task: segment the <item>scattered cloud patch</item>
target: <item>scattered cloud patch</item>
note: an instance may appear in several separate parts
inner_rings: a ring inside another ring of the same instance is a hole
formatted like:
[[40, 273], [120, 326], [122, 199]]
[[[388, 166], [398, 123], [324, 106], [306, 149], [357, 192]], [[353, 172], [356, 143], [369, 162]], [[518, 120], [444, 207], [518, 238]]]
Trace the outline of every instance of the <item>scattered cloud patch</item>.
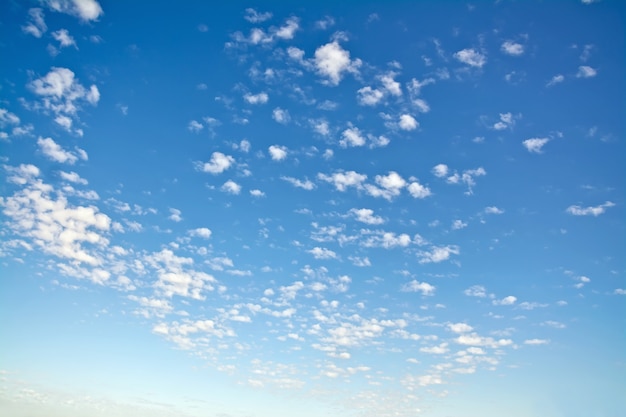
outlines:
[[487, 60], [486, 55], [483, 54], [471, 48], [467, 48], [459, 51], [454, 54], [454, 58], [460, 62], [469, 66], [476, 68], [482, 68], [486, 64]]
[[592, 216], [596, 217], [602, 214], [604, 214], [607, 208], [614, 207], [616, 204], [610, 201], [606, 201], [606, 202], [600, 205], [596, 206], [583, 207], [578, 205], [572, 205], [567, 208], [566, 211], [568, 213], [575, 216]]
[[524, 140], [522, 143], [525, 148], [531, 153], [535, 153], [539, 154], [543, 152], [542, 150], [543, 146], [547, 144], [548, 143], [550, 139], [546, 138], [529, 138], [531, 139]]

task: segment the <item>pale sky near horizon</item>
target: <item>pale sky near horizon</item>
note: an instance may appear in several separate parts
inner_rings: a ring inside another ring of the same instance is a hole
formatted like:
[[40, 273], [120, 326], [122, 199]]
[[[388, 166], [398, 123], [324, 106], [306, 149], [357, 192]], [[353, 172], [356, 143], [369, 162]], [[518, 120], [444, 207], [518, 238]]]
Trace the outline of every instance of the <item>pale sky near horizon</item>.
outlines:
[[389, 417], [619, 417], [626, 407], [625, 128], [624, 31], [626, 4], [619, 1], [476, 1], [253, 2], [159, 1], [34, 0], [1, 2], [0, 15], [0, 414], [8, 416], [207, 417]]

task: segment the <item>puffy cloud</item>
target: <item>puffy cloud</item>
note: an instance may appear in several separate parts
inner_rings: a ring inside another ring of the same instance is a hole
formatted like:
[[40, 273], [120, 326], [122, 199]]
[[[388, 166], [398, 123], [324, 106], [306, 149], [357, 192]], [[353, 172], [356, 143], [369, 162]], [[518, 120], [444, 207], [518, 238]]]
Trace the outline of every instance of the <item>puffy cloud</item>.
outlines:
[[366, 141], [362, 135], [359, 129], [355, 127], [352, 127], [345, 130], [342, 134], [342, 138], [339, 143], [343, 147], [355, 147], [364, 146]]
[[315, 259], [335, 259], [337, 258], [337, 254], [333, 251], [326, 248], [316, 247], [306, 252], [308, 252], [313, 255]]
[[78, 184], [87, 185], [88, 181], [80, 177], [80, 175], [75, 172], [66, 172], [62, 171], [59, 173], [62, 179], [66, 181]]
[[273, 110], [272, 115], [273, 119], [277, 122], [282, 124], [286, 124], [289, 123], [290, 119], [290, 115], [288, 111], [278, 107]]
[[191, 236], [203, 238], [207, 239], [211, 237], [212, 233], [212, 231], [205, 227], [201, 227], [203, 228], [198, 228], [190, 230], [188, 232]]
[[618, 295], [626, 295], [626, 289], [624, 289], [618, 288], [614, 290], [613, 294]]
[[84, 21], [88, 21], [97, 20], [103, 12], [103, 11], [99, 3], [95, 0], [44, 0], [44, 3], [52, 10], [74, 16]]
[[469, 325], [465, 323], [456, 323], [454, 324], [448, 324], [448, 326], [449, 330], [455, 333], [465, 333], [470, 332], [474, 329]]
[[170, 216], [167, 218], [175, 222], [180, 222], [182, 221], [182, 217], [181, 214], [182, 214], [181, 210], [173, 208], [171, 208], [169, 209], [170, 213]]
[[204, 127], [202, 124], [195, 120], [191, 120], [188, 125], [188, 130], [192, 132], [196, 133], [202, 130]]
[[470, 66], [478, 68], [482, 68], [486, 64], [487, 60], [485, 55], [471, 48], [467, 48], [459, 51], [454, 54], [454, 58], [463, 63]]
[[434, 295], [436, 287], [428, 283], [424, 282], [420, 282], [416, 280], [412, 280], [411, 282], [407, 283], [402, 286], [402, 291], [407, 292], [419, 292], [423, 295], [428, 296]]
[[40, 150], [47, 158], [56, 162], [63, 163], [73, 164], [80, 159], [87, 160], [87, 155], [85, 151], [77, 147], [77, 154], [63, 150], [61, 146], [56, 143], [52, 138], [39, 138], [37, 142]]
[[265, 193], [263, 191], [256, 189], [252, 189], [254, 190], [250, 190], [250, 194], [254, 197], [261, 197], [265, 196]]
[[429, 347], [423, 347], [419, 349], [421, 353], [436, 354], [444, 354], [448, 352], [449, 352], [448, 343], [444, 342], [437, 346]]
[[363, 208], [361, 209], [357, 209], [353, 208], [348, 212], [353, 215], [357, 221], [371, 225], [383, 224], [386, 221], [382, 217], [374, 215], [374, 211], [370, 209]]
[[255, 105], [256, 104], [264, 104], [268, 102], [269, 98], [269, 97], [266, 93], [262, 92], [260, 93], [255, 95], [248, 93], [245, 94], [243, 98], [247, 103]]
[[351, 60], [349, 51], [342, 48], [337, 41], [333, 41], [316, 49], [314, 57], [314, 64], [318, 73], [322, 76], [328, 79], [327, 83], [333, 86], [338, 85], [343, 78], [343, 74], [347, 72], [352, 73], [357, 73], [361, 63], [360, 59]]
[[489, 206], [485, 208], [484, 211], [487, 214], [503, 214], [504, 212], [504, 210], [497, 208], [499, 207], [493, 206]]
[[549, 142], [549, 138], [532, 138], [530, 139], [524, 140], [522, 143], [525, 148], [531, 153], [542, 153], [542, 147]]
[[285, 159], [287, 157], [288, 149], [283, 146], [273, 145], [268, 148], [269, 152], [272, 160], [276, 161], [280, 161]]
[[399, 121], [398, 125], [402, 130], [411, 131], [416, 129], [419, 125], [419, 124], [414, 117], [408, 114], [402, 114]]
[[514, 296], [507, 296], [500, 300], [493, 300], [493, 305], [510, 305], [514, 304], [517, 300], [518, 299]]
[[221, 190], [230, 194], [236, 195], [240, 194], [241, 188], [241, 186], [235, 182], [231, 180], [228, 180], [222, 185]]
[[384, 97], [384, 93], [377, 89], [373, 89], [369, 86], [367, 86], [362, 88], [357, 91], [357, 100], [360, 105], [364, 105], [373, 106], [379, 103]]
[[474, 285], [469, 288], [465, 290], [464, 289], [464, 294], [468, 296], [483, 298], [487, 296], [487, 293], [485, 287], [480, 285]]
[[448, 175], [449, 169], [447, 165], [443, 164], [439, 164], [434, 167], [433, 167], [432, 171], [435, 176], [439, 178], [442, 178]]
[[277, 29], [275, 33], [275, 36], [282, 39], [289, 40], [293, 38], [296, 32], [299, 28], [299, 19], [296, 17], [292, 17], [286, 20], [286, 24]]
[[499, 118], [500, 116], [500, 121], [496, 123], [493, 125], [493, 129], [498, 130], [503, 130], [512, 127], [515, 123], [515, 117], [511, 114], [513, 113], [507, 112], [509, 113], [500, 113]]
[[76, 47], [76, 43], [74, 39], [69, 33], [66, 29], [60, 29], [60, 30], [53, 32], [52, 33], [53, 38], [59, 42], [61, 47], [67, 47], [72, 46]]
[[251, 8], [247, 8], [245, 11], [244, 19], [252, 23], [260, 23], [270, 19], [273, 16], [271, 12], [266, 12], [260, 13], [255, 10], [256, 9]]
[[221, 173], [230, 168], [235, 161], [232, 156], [226, 155], [220, 152], [214, 152], [211, 157], [210, 161], [203, 164], [201, 168], [203, 172], [208, 172], [213, 174], [217, 174]]
[[[362, 233], [368, 237], [360, 244], [365, 247], [381, 247], [387, 249], [391, 249], [397, 247], [407, 247], [413, 242], [411, 238], [408, 234], [400, 234], [398, 235], [392, 232], [363, 230]], [[415, 236], [419, 238], [419, 234]]]
[[566, 212], [572, 215], [579, 216], [587, 216], [589, 215], [594, 216], [598, 216], [604, 213], [606, 209], [615, 206], [614, 202], [606, 201], [605, 203], [597, 206], [583, 207], [576, 205], [569, 206], [566, 210]]
[[348, 187], [354, 187], [359, 189], [363, 187], [363, 183], [367, 178], [367, 176], [363, 174], [360, 174], [354, 171], [349, 171], [345, 172], [336, 172], [329, 176], [321, 173], [318, 174], [318, 179], [326, 182], [331, 183], [335, 186], [337, 190], [342, 192], [347, 190]]
[[504, 53], [508, 55], [515, 56], [519, 56], [523, 54], [524, 52], [524, 46], [521, 44], [511, 41], [505, 41], [501, 46], [501, 51]]
[[577, 71], [576, 77], [579, 78], [588, 78], [595, 77], [597, 74], [597, 70], [589, 66], [579, 66], [578, 73]]
[[387, 92], [394, 96], [402, 96], [402, 91], [400, 83], [394, 80], [395, 73], [390, 72], [386, 74], [381, 76], [380, 75], [380, 80]]
[[378, 175], [375, 177], [375, 181], [379, 186], [375, 186], [370, 184], [366, 184], [365, 188], [368, 194], [374, 197], [381, 197], [387, 199], [389, 201], [400, 194], [401, 189], [405, 187], [407, 183], [399, 174], [391, 170], [388, 175]]
[[295, 187], [304, 189], [309, 191], [314, 189], [315, 188], [315, 184], [309, 180], [307, 179], [303, 181], [295, 178], [286, 176], [282, 176], [281, 179], [290, 183], [295, 186]]
[[421, 184], [416, 180], [412, 182], [407, 186], [407, 189], [411, 196], [415, 198], [422, 199], [432, 195], [432, 194], [431, 190], [427, 187], [426, 187]]
[[43, 34], [47, 31], [47, 26], [44, 19], [44, 14], [42, 9], [38, 8], [31, 8], [28, 12], [29, 17], [28, 22], [25, 26], [22, 26], [22, 30], [26, 33], [31, 35], [37, 38], [41, 38]]
[[460, 220], [455, 220], [452, 224], [452, 226], [451, 226], [453, 230], [459, 230], [464, 228], [467, 227], [467, 223], [464, 222]]
[[451, 255], [457, 255], [461, 252], [458, 246], [452, 245], [446, 246], [433, 246], [430, 251], [422, 251], [418, 252], [419, 262], [420, 264], [429, 263], [438, 263], [449, 259]]

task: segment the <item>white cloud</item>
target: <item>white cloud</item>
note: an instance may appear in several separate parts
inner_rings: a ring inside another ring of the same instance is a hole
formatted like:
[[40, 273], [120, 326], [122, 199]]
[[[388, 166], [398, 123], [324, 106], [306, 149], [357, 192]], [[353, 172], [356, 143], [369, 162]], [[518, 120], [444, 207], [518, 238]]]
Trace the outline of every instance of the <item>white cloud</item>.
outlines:
[[482, 68], [486, 64], [487, 60], [485, 55], [471, 48], [467, 48], [459, 51], [454, 54], [454, 58], [461, 62], [465, 64], [473, 67]]
[[296, 187], [304, 189], [309, 191], [314, 189], [315, 188], [315, 184], [309, 180], [307, 179], [303, 181], [295, 178], [284, 176], [281, 179], [290, 183]]
[[202, 169], [203, 172], [208, 172], [213, 174], [217, 174], [221, 173], [230, 168], [235, 161], [232, 156], [226, 155], [220, 152], [214, 152], [211, 157], [210, 161], [203, 164]]
[[624, 289], [618, 288], [614, 290], [613, 294], [618, 295], [626, 295], [626, 289]]
[[40, 150], [47, 158], [56, 162], [63, 163], [73, 164], [80, 159], [87, 160], [87, 154], [81, 149], [77, 148], [77, 154], [63, 150], [61, 146], [56, 143], [52, 138], [40, 138], [36, 141]]
[[292, 17], [286, 20], [286, 24], [278, 29], [275, 33], [275, 36], [282, 39], [289, 40], [295, 36], [295, 32], [299, 29], [299, 19], [296, 17]]
[[357, 209], [353, 208], [348, 212], [353, 215], [357, 221], [371, 225], [377, 225], [382, 224], [386, 221], [382, 217], [374, 215], [374, 211], [371, 209], [361, 208], [363, 209]]
[[179, 222], [182, 221], [182, 217], [181, 214], [182, 214], [181, 210], [176, 209], [174, 208], [170, 208], [169, 211], [170, 211], [170, 215], [168, 218], [173, 221], [175, 222]]
[[290, 119], [290, 115], [288, 111], [278, 107], [273, 110], [272, 115], [273, 119], [277, 122], [282, 124], [286, 124], [289, 123]]
[[566, 79], [565, 78], [563, 75], [559, 74], [554, 76], [553, 76], [550, 81], [545, 85], [548, 87], [549, 87], [562, 82]]
[[505, 41], [501, 46], [501, 51], [506, 54], [508, 55], [515, 56], [519, 56], [523, 54], [524, 52], [524, 46], [521, 44], [511, 41]]
[[457, 255], [461, 252], [458, 246], [452, 245], [446, 246], [433, 246], [430, 251], [422, 251], [418, 252], [419, 262], [420, 264], [429, 263], [438, 263], [449, 259], [451, 255]]
[[483, 298], [487, 296], [486, 290], [484, 286], [478, 285], [474, 285], [469, 288], [465, 290], [464, 289], [464, 294], [468, 296]]
[[447, 165], [443, 164], [439, 164], [434, 167], [433, 166], [432, 172], [436, 177], [441, 178], [442, 178], [448, 175], [449, 169]]
[[244, 139], [239, 143], [239, 149], [243, 152], [247, 153], [250, 151], [251, 145], [251, 144], [248, 140]]
[[26, 33], [31, 35], [37, 38], [41, 38], [43, 34], [47, 31], [47, 26], [44, 19], [44, 14], [42, 9], [38, 8], [32, 8], [28, 10], [29, 18], [29, 22], [24, 26], [22, 26], [22, 30]]
[[407, 186], [407, 189], [412, 197], [420, 199], [426, 198], [432, 194], [431, 190], [427, 187], [426, 187], [421, 184], [416, 180], [412, 182]]
[[507, 296], [500, 300], [493, 300], [493, 305], [510, 305], [514, 304], [517, 300], [518, 299], [514, 296]]
[[62, 179], [66, 181], [78, 184], [87, 185], [88, 181], [80, 177], [80, 175], [75, 172], [66, 172], [62, 171], [59, 173]]
[[453, 324], [448, 324], [448, 326], [449, 330], [455, 333], [465, 333], [473, 331], [473, 327], [465, 323], [455, 323]]
[[343, 147], [355, 147], [364, 146], [366, 141], [357, 127], [352, 127], [343, 131], [342, 138], [339, 143]]
[[402, 286], [402, 291], [407, 292], [419, 292], [425, 296], [430, 296], [434, 295], [436, 287], [428, 283], [424, 282], [420, 282], [416, 280], [412, 280], [411, 282], [407, 283]]
[[196, 133], [202, 130], [204, 127], [203, 125], [195, 120], [191, 120], [188, 125], [188, 130], [192, 132]]
[[550, 341], [545, 339], [530, 339], [524, 341], [524, 344], [529, 345], [542, 345], [550, 343]]
[[52, 33], [53, 38], [59, 42], [61, 47], [67, 47], [72, 46], [76, 47], [76, 43], [74, 39], [69, 33], [66, 29], [60, 29], [60, 30], [53, 32]]
[[525, 148], [531, 153], [542, 153], [542, 147], [549, 142], [549, 138], [532, 138], [530, 139], [524, 140], [522, 143]]
[[265, 21], [270, 19], [273, 16], [271, 12], [266, 12], [260, 13], [255, 10], [256, 9], [251, 8], [247, 8], [245, 11], [244, 19], [252, 23], [261, 23]]
[[249, 191], [252, 196], [255, 197], [261, 197], [265, 196], [265, 193], [263, 191], [256, 189], [254, 189]]
[[511, 114], [513, 113], [507, 112], [509, 113], [500, 113], [499, 118], [500, 116], [500, 121], [496, 123], [493, 125], [493, 129], [498, 130], [503, 130], [512, 127], [515, 123], [515, 117]]
[[315, 26], [317, 29], [324, 30], [328, 29], [330, 27], [335, 25], [335, 21], [333, 17], [329, 16], [325, 16], [324, 18], [315, 22]]
[[453, 230], [459, 230], [464, 228], [467, 227], [467, 223], [464, 222], [460, 220], [455, 220], [452, 224], [452, 226], [451, 226]]
[[345, 172], [335, 172], [330, 176], [320, 173], [318, 175], [318, 179], [327, 182], [331, 183], [335, 186], [337, 190], [342, 192], [346, 191], [348, 187], [354, 187], [359, 189], [363, 187], [363, 183], [367, 178], [367, 176], [363, 174], [360, 174], [354, 171], [349, 171]]
[[335, 259], [337, 258], [337, 254], [333, 251], [326, 248], [315, 247], [307, 252], [313, 255], [315, 259]]
[[362, 88], [357, 91], [357, 100], [360, 105], [364, 105], [373, 106], [379, 103], [384, 97], [384, 93], [377, 89], [373, 89], [369, 86], [367, 86]]
[[448, 343], [444, 342], [437, 346], [429, 347], [423, 347], [419, 349], [421, 353], [434, 354], [444, 354], [448, 352], [449, 352]]
[[314, 63], [318, 73], [322, 76], [328, 79], [327, 83], [333, 86], [338, 85], [346, 72], [353, 73], [357, 73], [361, 63], [360, 59], [351, 60], [349, 51], [344, 50], [337, 41], [333, 41], [316, 49], [314, 57]]
[[595, 77], [597, 74], [597, 70], [589, 66], [579, 66], [578, 73], [577, 71], [576, 77], [579, 78], [588, 78]]
[[493, 206], [489, 206], [485, 208], [484, 211], [487, 214], [503, 214], [504, 212], [504, 210], [497, 208], [499, 207]]
[[416, 129], [419, 125], [419, 124], [414, 117], [408, 114], [402, 114], [399, 121], [398, 125], [402, 130], [411, 131]]
[[212, 231], [205, 227], [201, 227], [203, 228], [198, 228], [190, 230], [188, 232], [191, 236], [203, 238], [207, 239], [211, 237], [212, 233]]
[[103, 12], [103, 11], [99, 3], [95, 0], [44, 0], [44, 3], [52, 10], [74, 16], [84, 21], [88, 21], [97, 20]]
[[587, 207], [583, 207], [576, 205], [569, 206], [566, 210], [567, 213], [577, 216], [587, 216], [589, 215], [594, 216], [598, 216], [604, 213], [606, 209], [615, 206], [614, 202], [608, 201], [604, 202], [606, 203], [593, 207], [594, 206]]
[[250, 104], [256, 105], [257, 104], [264, 104], [268, 102], [269, 98], [270, 97], [266, 94], [268, 93], [261, 92], [261, 93], [255, 95], [248, 93], [247, 93], [243, 96], [244, 100]]
[[380, 79], [385, 89], [392, 95], [398, 97], [402, 95], [402, 91], [400, 83], [394, 80], [395, 73], [391, 72], [381, 76]]
[[15, 114], [3, 108], [0, 108], [0, 127], [4, 127], [8, 125], [17, 125], [21, 122], [20, 121], [19, 117], [15, 115]]
[[272, 160], [276, 161], [280, 161], [285, 159], [286, 158], [288, 153], [288, 149], [283, 146], [273, 145], [268, 148], [269, 152]]
[[228, 180], [222, 185], [221, 190], [230, 194], [236, 195], [240, 194], [241, 188], [241, 186], [235, 182], [231, 180]]

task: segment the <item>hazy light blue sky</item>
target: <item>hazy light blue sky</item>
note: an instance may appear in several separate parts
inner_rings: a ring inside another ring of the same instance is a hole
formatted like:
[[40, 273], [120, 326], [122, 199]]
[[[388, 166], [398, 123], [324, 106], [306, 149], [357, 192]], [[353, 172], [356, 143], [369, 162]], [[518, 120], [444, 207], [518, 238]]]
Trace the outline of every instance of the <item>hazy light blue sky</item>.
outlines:
[[11, 416], [102, 416], [277, 417], [281, 416], [616, 417], [626, 409], [626, 326], [624, 82], [624, 4], [618, 1], [498, 2], [282, 2], [133, 2], [78, 0], [2, 1], [0, 16], [0, 243], [0, 414]]

